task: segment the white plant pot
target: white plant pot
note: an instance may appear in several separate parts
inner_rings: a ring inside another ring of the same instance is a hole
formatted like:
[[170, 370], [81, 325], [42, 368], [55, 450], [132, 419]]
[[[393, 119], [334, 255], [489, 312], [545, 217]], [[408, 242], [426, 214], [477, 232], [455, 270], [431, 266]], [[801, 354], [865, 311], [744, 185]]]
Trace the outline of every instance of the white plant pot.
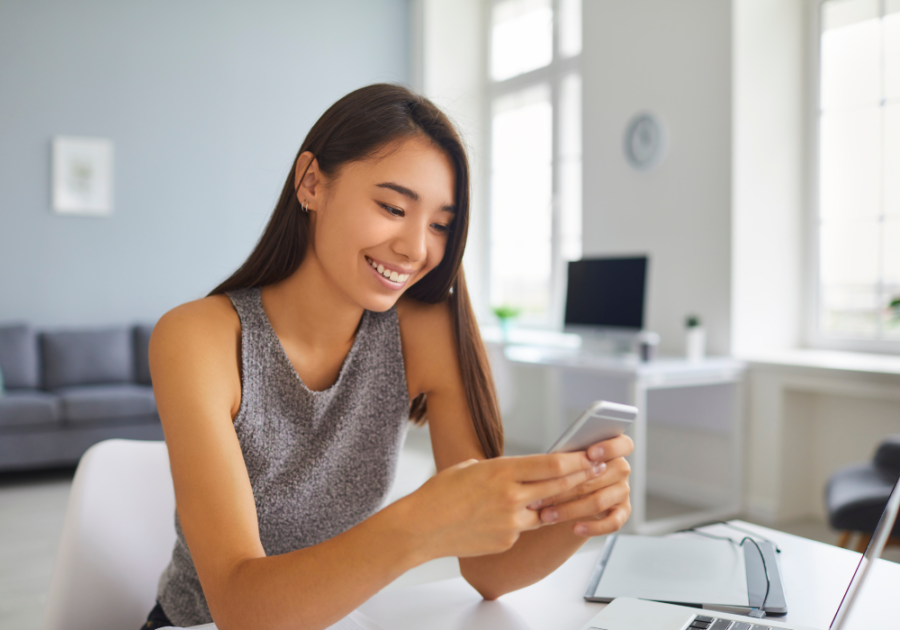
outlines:
[[705, 350], [706, 340], [705, 329], [700, 326], [686, 328], [686, 358], [692, 362], [701, 362], [705, 357]]

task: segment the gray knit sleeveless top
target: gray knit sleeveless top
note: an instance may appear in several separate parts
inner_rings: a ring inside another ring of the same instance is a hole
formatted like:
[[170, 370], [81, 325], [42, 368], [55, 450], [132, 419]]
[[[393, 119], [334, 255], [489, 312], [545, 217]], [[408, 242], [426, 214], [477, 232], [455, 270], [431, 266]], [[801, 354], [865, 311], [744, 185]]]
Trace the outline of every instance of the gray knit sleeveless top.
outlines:
[[[267, 555], [281, 554], [321, 543], [360, 523], [379, 509], [391, 487], [408, 421], [409, 399], [401, 348], [398, 316], [394, 308], [382, 313], [365, 310], [352, 346], [333, 385], [324, 391], [309, 391], [295, 371], [263, 310], [259, 288], [228, 292], [241, 323], [241, 402], [234, 424], [253, 491], [262, 545]], [[159, 579], [158, 600], [171, 622], [182, 627], [212, 622], [211, 616], [176, 513], [175, 524], [177, 537], [171, 561]]]

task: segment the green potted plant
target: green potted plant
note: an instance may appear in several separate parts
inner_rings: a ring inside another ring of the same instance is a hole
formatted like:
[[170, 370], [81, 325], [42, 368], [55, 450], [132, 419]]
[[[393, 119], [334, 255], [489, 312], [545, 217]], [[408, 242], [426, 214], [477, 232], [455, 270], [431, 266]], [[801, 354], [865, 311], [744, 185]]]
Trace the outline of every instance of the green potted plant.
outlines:
[[493, 312], [498, 319], [500, 324], [502, 335], [504, 341], [508, 341], [509, 332], [513, 322], [521, 313], [523, 309], [506, 304], [493, 307]]
[[891, 325], [895, 326], [900, 325], [900, 296], [895, 296], [889, 304], [889, 308], [891, 312], [891, 317], [889, 321]]

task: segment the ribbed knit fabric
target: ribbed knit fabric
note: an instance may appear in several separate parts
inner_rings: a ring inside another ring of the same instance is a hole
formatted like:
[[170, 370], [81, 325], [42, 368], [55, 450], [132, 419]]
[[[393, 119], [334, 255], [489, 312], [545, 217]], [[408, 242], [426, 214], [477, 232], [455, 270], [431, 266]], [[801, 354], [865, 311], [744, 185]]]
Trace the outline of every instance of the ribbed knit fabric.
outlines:
[[[333, 385], [324, 391], [309, 391], [295, 371], [263, 310], [260, 289], [252, 288], [227, 294], [241, 319], [242, 394], [240, 408], [234, 422], [254, 496], [262, 545], [267, 555], [281, 554], [321, 543], [363, 521], [379, 509], [391, 487], [408, 421], [409, 400], [396, 309], [381, 313], [365, 311], [352, 346]], [[172, 558], [159, 581], [158, 601], [173, 624], [187, 626], [212, 622], [211, 616], [176, 513], [175, 522], [177, 537]]]

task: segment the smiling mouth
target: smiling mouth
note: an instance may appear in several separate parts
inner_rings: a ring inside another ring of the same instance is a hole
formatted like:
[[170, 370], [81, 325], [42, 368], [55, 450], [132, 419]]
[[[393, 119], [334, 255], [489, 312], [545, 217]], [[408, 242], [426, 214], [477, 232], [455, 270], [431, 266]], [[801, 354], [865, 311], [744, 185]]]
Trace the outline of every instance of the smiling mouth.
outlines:
[[389, 270], [382, 265], [366, 257], [366, 261], [373, 269], [387, 280], [395, 284], [401, 285], [407, 281], [410, 277], [410, 274], [399, 274], [398, 272]]

